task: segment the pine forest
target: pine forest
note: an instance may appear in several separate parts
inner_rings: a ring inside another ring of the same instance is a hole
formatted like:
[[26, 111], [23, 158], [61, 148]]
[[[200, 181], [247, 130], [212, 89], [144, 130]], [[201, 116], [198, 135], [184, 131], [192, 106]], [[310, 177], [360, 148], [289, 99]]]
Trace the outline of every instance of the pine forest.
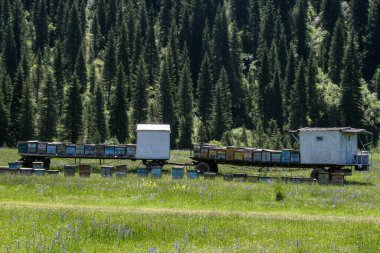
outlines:
[[292, 144], [287, 130], [303, 127], [347, 126], [365, 128], [373, 133], [375, 143], [380, 129], [380, 0], [129, 0], [0, 0], [0, 146], [14, 147], [21, 140], [62, 141], [77, 143], [135, 143], [136, 125], [140, 123], [165, 123], [171, 125], [171, 148], [187, 149], [195, 142], [219, 142], [225, 145], [238, 145], [273, 148], [281, 148]]

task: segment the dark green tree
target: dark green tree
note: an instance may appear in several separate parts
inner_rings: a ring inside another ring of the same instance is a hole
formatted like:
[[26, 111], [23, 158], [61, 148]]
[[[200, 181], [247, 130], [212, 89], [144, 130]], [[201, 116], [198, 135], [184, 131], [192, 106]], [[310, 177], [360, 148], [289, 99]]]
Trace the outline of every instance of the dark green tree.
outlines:
[[156, 80], [160, 66], [159, 59], [158, 51], [156, 43], [156, 38], [154, 28], [154, 19], [153, 12], [152, 10], [149, 16], [149, 20], [147, 30], [146, 45], [145, 47], [146, 61], [148, 76], [148, 84], [149, 86], [153, 86]]
[[69, 73], [73, 73], [75, 70], [75, 65], [76, 61], [83, 39], [81, 31], [81, 25], [78, 10], [75, 3], [70, 10], [69, 20], [67, 22], [64, 42], [65, 48], [65, 59], [66, 69]]
[[352, 0], [351, 2], [352, 16], [352, 22], [355, 29], [356, 35], [357, 33], [358, 39], [359, 51], [362, 52], [364, 45], [364, 38], [366, 34], [366, 30], [368, 21], [369, 1], [367, 0]]
[[56, 84], [57, 105], [57, 115], [60, 117], [62, 115], [63, 109], [64, 88], [64, 64], [63, 57], [62, 48], [60, 43], [58, 43], [55, 49], [54, 54], [53, 65], [54, 73], [54, 77]]
[[259, 57], [260, 66], [258, 72], [258, 91], [256, 95], [257, 97], [258, 110], [259, 110], [262, 121], [265, 123], [269, 121], [268, 114], [269, 110], [268, 105], [269, 100], [268, 97], [268, 89], [271, 79], [272, 79], [270, 71], [270, 68], [267, 49], [266, 45], [263, 46], [265, 47], [260, 47], [264, 50], [260, 54], [260, 59]]
[[275, 67], [273, 78], [270, 84], [270, 96], [268, 97], [269, 101], [268, 106], [270, 118], [276, 121], [280, 129], [282, 129], [283, 123], [283, 102], [281, 90], [281, 82], [279, 65], [277, 64], [276, 69]]
[[366, 80], [370, 80], [373, 76], [378, 66], [380, 66], [380, 49], [379, 45], [380, 37], [380, 0], [373, 0], [370, 4], [367, 30], [366, 47], [365, 45], [366, 51], [366, 55], [365, 57], [363, 73]]
[[103, 77], [104, 84], [106, 93], [106, 98], [107, 104], [109, 107], [110, 103], [111, 93], [113, 80], [116, 74], [117, 69], [116, 56], [116, 50], [114, 40], [114, 34], [112, 29], [109, 33], [108, 38], [108, 43], [105, 52], [104, 62]]
[[159, 23], [160, 31], [159, 36], [162, 48], [167, 46], [169, 33], [171, 23], [172, 19], [172, 15], [171, 11], [173, 6], [173, 4], [171, 0], [163, 0], [159, 1], [161, 2], [159, 17]]
[[9, 111], [10, 114], [9, 123], [10, 121], [9, 128], [7, 144], [9, 146], [15, 146], [18, 140], [19, 142], [20, 138], [20, 133], [21, 111], [22, 109], [21, 100], [23, 96], [24, 86], [24, 81], [23, 72], [21, 67], [19, 67], [17, 71], [17, 72], [14, 83], [12, 96]]
[[5, 30], [3, 42], [3, 47], [2, 51], [3, 55], [4, 66], [10, 76], [11, 76], [12, 80], [15, 78], [18, 66], [17, 58], [17, 54], [15, 58], [15, 54], [17, 51], [14, 34], [12, 27], [12, 25], [10, 21], [8, 21], [8, 24], [5, 24]]
[[133, 93], [132, 100], [133, 111], [132, 116], [132, 124], [134, 125], [146, 122], [148, 113], [148, 98], [147, 89], [148, 85], [147, 80], [147, 73], [146, 66], [144, 58], [144, 53], [142, 53], [137, 67], [137, 71], [134, 79], [134, 83], [132, 93]]
[[63, 139], [76, 143], [79, 139], [82, 133], [82, 114], [83, 108], [82, 101], [82, 97], [80, 93], [80, 84], [78, 78], [74, 75], [71, 79], [68, 85], [67, 89], [65, 93], [64, 112], [63, 116], [62, 123], [64, 130], [62, 134]]
[[185, 5], [184, 8], [182, 17], [181, 21], [181, 25], [179, 31], [179, 45], [182, 50], [186, 43], [186, 45], [189, 45], [191, 41], [191, 33], [190, 20], [189, 11], [187, 5]]
[[307, 107], [306, 74], [306, 70], [305, 65], [303, 59], [301, 59], [297, 72], [296, 78], [291, 90], [289, 117], [289, 125], [290, 129], [296, 129], [300, 127], [304, 127], [307, 126], [307, 119], [308, 113]]
[[361, 88], [360, 77], [360, 69], [359, 62], [357, 54], [357, 43], [355, 39], [354, 31], [351, 31], [351, 34], [348, 40], [345, 50], [343, 62], [343, 68], [341, 81], [342, 93], [342, 99], [341, 104], [343, 115], [345, 125], [355, 127], [361, 127], [363, 123], [363, 100]]
[[198, 78], [197, 93], [196, 91], [197, 99], [197, 109], [201, 120], [207, 129], [208, 125], [207, 123], [210, 119], [211, 108], [212, 104], [212, 100], [210, 99], [212, 96], [212, 91], [214, 87], [213, 81], [213, 77], [208, 55], [207, 52], [203, 60]]
[[249, 21], [249, 8], [246, 8], [249, 6], [250, 2], [249, 0], [232, 0], [230, 1], [231, 15], [234, 20], [235, 20], [237, 27], [241, 30], [247, 26]]
[[198, 77], [198, 73], [201, 65], [202, 59], [202, 32], [204, 28], [205, 22], [205, 18], [204, 13], [202, 7], [202, 0], [191, 0], [191, 17], [190, 21], [191, 33], [191, 39], [188, 45], [189, 47], [189, 52], [192, 52], [189, 56], [190, 60], [191, 71], [192, 73], [193, 83], [195, 83]]
[[39, 110], [38, 115], [38, 119], [37, 124], [39, 140], [44, 141], [50, 141], [55, 138], [57, 133], [56, 129], [57, 123], [57, 108], [56, 99], [57, 99], [55, 86], [55, 82], [53, 74], [48, 70], [42, 83], [42, 95], [39, 101], [38, 110]]
[[256, 55], [257, 49], [259, 44], [260, 24], [260, 9], [259, 5], [258, 0], [252, 0], [250, 5], [249, 6], [249, 24], [247, 27], [246, 31], [247, 35], [246, 34], [247, 39], [242, 41], [244, 42], [243, 43], [244, 51], [249, 53], [253, 55]]
[[340, 79], [341, 71], [343, 67], [342, 65], [343, 61], [344, 49], [345, 37], [342, 19], [340, 18], [339, 17], [335, 25], [334, 32], [329, 52], [329, 76], [334, 83], [338, 84], [340, 83]]
[[35, 26], [36, 38], [34, 42], [35, 43], [34, 45], [35, 51], [39, 51], [43, 52], [45, 46], [47, 45], [48, 41], [48, 19], [47, 12], [46, 8], [47, 4], [45, 0], [39, 0], [38, 2], [37, 13], [35, 22]]
[[6, 140], [8, 136], [9, 113], [7, 109], [6, 105], [4, 102], [3, 96], [3, 92], [0, 92], [0, 147], [2, 147], [6, 141]]
[[99, 142], [102, 143], [107, 139], [107, 129], [105, 111], [105, 103], [101, 86], [97, 84], [95, 88], [95, 94], [93, 107], [95, 111], [95, 126], [96, 131], [99, 135]]
[[86, 91], [87, 87], [87, 69], [85, 55], [84, 49], [84, 45], [82, 45], [79, 51], [76, 59], [75, 72], [81, 87], [80, 90], [82, 94]]
[[224, 68], [223, 68], [220, 74], [220, 77], [213, 90], [212, 103], [211, 120], [212, 134], [212, 138], [220, 140], [225, 132], [229, 130], [232, 125], [232, 111], [230, 87], [227, 74]]
[[123, 70], [127, 78], [130, 74], [130, 70], [129, 68], [130, 60], [129, 43], [131, 43], [129, 40], [126, 25], [127, 24], [123, 23], [121, 29], [118, 43], [117, 52], [117, 61], [121, 63], [123, 67]]
[[336, 22], [338, 18], [341, 14], [341, 5], [340, 0], [324, 0], [322, 8], [322, 24], [327, 31], [331, 34], [333, 33], [334, 27]]
[[295, 26], [294, 24], [295, 32], [296, 46], [297, 50], [297, 54], [305, 59], [307, 58], [309, 51], [308, 39], [307, 22], [307, 1], [305, 0], [299, 0], [296, 8], [295, 15]]
[[183, 67], [181, 71], [181, 75], [179, 89], [179, 96], [178, 105], [180, 118], [179, 125], [179, 132], [178, 147], [183, 149], [184, 148], [190, 148], [192, 144], [192, 137], [193, 115], [193, 97], [192, 82], [189, 59], [185, 50]]
[[308, 114], [310, 118], [311, 122], [311, 126], [317, 127], [319, 124], [321, 116], [321, 101], [320, 97], [323, 95], [319, 93], [319, 92], [317, 88], [317, 77], [318, 69], [315, 57], [315, 55], [311, 51], [310, 56], [308, 62], [307, 78], [308, 94]]
[[13, 22], [12, 27], [13, 25], [13, 30], [16, 48], [16, 52], [15, 53], [17, 61], [17, 64], [19, 64], [22, 57], [23, 50], [23, 45], [25, 40], [24, 35], [24, 13], [23, 4], [20, 0], [16, 0], [13, 7], [13, 16], [12, 18]]
[[114, 82], [115, 90], [111, 98], [110, 116], [109, 125], [110, 131], [110, 135], [116, 137], [119, 143], [124, 143], [128, 137], [128, 122], [127, 107], [125, 87], [125, 79], [123, 71], [122, 65], [119, 65], [116, 76]]
[[283, 88], [284, 103], [284, 107], [286, 111], [286, 119], [289, 114], [289, 108], [291, 96], [291, 90], [296, 77], [296, 66], [295, 51], [293, 46], [291, 44], [288, 54], [288, 61], [286, 69], [286, 74], [284, 83]]
[[34, 117], [35, 113], [34, 106], [32, 99], [32, 93], [29, 80], [25, 80], [24, 82], [22, 96], [20, 102], [21, 107], [20, 110], [20, 118], [19, 127], [20, 131], [18, 137], [19, 135], [19, 140], [31, 140], [34, 136], [34, 128], [35, 130], [34, 121]]

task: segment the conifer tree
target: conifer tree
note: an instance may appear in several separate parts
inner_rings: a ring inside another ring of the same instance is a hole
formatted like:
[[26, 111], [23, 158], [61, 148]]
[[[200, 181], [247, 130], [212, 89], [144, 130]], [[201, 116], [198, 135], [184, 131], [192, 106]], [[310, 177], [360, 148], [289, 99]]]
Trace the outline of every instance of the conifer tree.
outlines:
[[286, 116], [288, 116], [289, 106], [290, 104], [291, 90], [296, 77], [296, 63], [294, 47], [291, 44], [288, 54], [288, 61], [286, 69], [286, 73], [285, 82], [283, 86], [284, 104], [284, 106], [286, 110], [287, 111]]
[[44, 60], [41, 51], [38, 51], [35, 66], [33, 73], [33, 94], [37, 102], [37, 104], [40, 96], [40, 88], [43, 78], [43, 74], [45, 70], [44, 64]]
[[364, 38], [366, 31], [368, 19], [369, 4], [369, 0], [352, 0], [351, 2], [352, 16], [352, 22], [356, 33], [358, 37], [358, 40], [359, 52], [362, 52], [364, 45]]
[[217, 80], [222, 69], [224, 67], [229, 74], [230, 68], [230, 62], [229, 55], [230, 57], [229, 48], [228, 23], [227, 20], [226, 11], [224, 5], [223, 7], [219, 6], [217, 12], [212, 33], [213, 33], [212, 50], [212, 57], [213, 55], [212, 62], [214, 75], [214, 79]]
[[159, 1], [161, 2], [159, 17], [160, 36], [159, 36], [161, 40], [161, 45], [162, 47], [166, 47], [168, 42], [169, 30], [170, 29], [172, 13], [171, 12], [173, 4], [171, 0], [163, 0]]
[[380, 0], [374, 0], [370, 2], [368, 24], [367, 28], [366, 49], [366, 54], [364, 68], [363, 70], [364, 76], [367, 81], [371, 79], [375, 72], [377, 67], [380, 66], [380, 49], [379, 45], [380, 37]]
[[32, 93], [29, 80], [25, 80], [24, 82], [22, 96], [20, 102], [20, 118], [19, 127], [20, 131], [18, 136], [20, 140], [31, 140], [34, 136], [34, 113], [35, 115], [34, 105], [32, 99]]
[[320, 116], [321, 112], [321, 99], [320, 101], [321, 94], [319, 94], [317, 87], [317, 75], [318, 69], [317, 64], [315, 59], [315, 55], [311, 51], [308, 63], [307, 77], [308, 95], [308, 114], [310, 118], [311, 122], [311, 126], [315, 126], [315, 127], [319, 125]]
[[51, 72], [48, 70], [42, 84], [42, 95], [40, 101], [39, 99], [39, 104], [38, 109], [39, 109], [37, 125], [39, 139], [43, 141], [49, 141], [53, 140], [56, 136], [57, 114], [56, 96], [55, 81], [53, 76]]
[[108, 43], [105, 51], [104, 64], [103, 75], [103, 79], [105, 87], [107, 104], [109, 107], [110, 103], [111, 93], [112, 87], [112, 83], [117, 71], [116, 56], [116, 50], [114, 42], [114, 34], [112, 29], [109, 33], [108, 38]]
[[110, 135], [116, 137], [119, 143], [124, 143], [128, 136], [128, 121], [127, 108], [125, 86], [125, 79], [121, 64], [118, 67], [116, 76], [114, 80], [115, 91], [111, 97], [112, 101], [111, 100], [110, 115], [109, 125], [110, 131]]
[[192, 132], [193, 118], [192, 114], [193, 104], [193, 100], [192, 81], [189, 60], [186, 50], [184, 56], [184, 61], [183, 66], [181, 71], [181, 75], [179, 89], [179, 103], [178, 105], [180, 118], [179, 125], [179, 133], [178, 148], [190, 148], [192, 143]]
[[159, 59], [157, 47], [155, 37], [156, 39], [154, 28], [154, 18], [152, 10], [149, 17], [149, 20], [147, 30], [147, 34], [145, 50], [146, 56], [146, 62], [148, 74], [148, 85], [153, 86], [156, 80], [157, 73], [159, 68]]
[[207, 129], [208, 128], [207, 123], [210, 119], [211, 107], [212, 103], [211, 96], [213, 88], [213, 78], [210, 64], [207, 52], [203, 60], [198, 78], [197, 93], [196, 91], [197, 97], [197, 107], [200, 118], [203, 123]]
[[22, 57], [22, 50], [24, 42], [24, 31], [23, 33], [24, 27], [24, 15], [23, 4], [20, 0], [16, 0], [13, 7], [13, 16], [12, 18], [13, 22], [12, 26], [13, 26], [14, 39], [15, 39], [16, 52], [15, 53], [17, 61], [17, 64], [19, 64]]
[[107, 30], [109, 30], [113, 27], [114, 27], [116, 23], [116, 19], [117, 15], [116, 12], [118, 8], [117, 7], [117, 0], [109, 0], [108, 3], [109, 1], [107, 8], [107, 22], [106, 27], [107, 25]]
[[247, 28], [247, 41], [245, 44], [243, 40], [244, 51], [254, 55], [256, 55], [257, 49], [259, 44], [260, 24], [260, 20], [261, 16], [260, 11], [258, 0], [251, 0], [251, 4], [249, 6], [249, 25]]
[[10, 19], [6, 25], [5, 23], [5, 29], [3, 43], [3, 50], [2, 48], [3, 56], [4, 66], [11, 78], [14, 80], [17, 70], [18, 67], [17, 56], [15, 58], [15, 52], [17, 52], [17, 48], [16, 47], [14, 33], [12, 27], [12, 25]]
[[79, 139], [82, 133], [82, 114], [83, 108], [82, 101], [82, 97], [80, 93], [80, 84], [78, 79], [75, 74], [68, 84], [67, 91], [66, 89], [65, 96], [64, 109], [63, 120], [62, 124], [64, 127], [64, 131], [62, 134], [63, 139], [76, 143]]
[[95, 111], [95, 126], [96, 131], [99, 136], [99, 142], [102, 143], [107, 139], [107, 135], [108, 135], [106, 122], [105, 111], [105, 103], [101, 86], [97, 84], [95, 88], [94, 102], [93, 107]]
[[48, 42], [48, 20], [46, 6], [47, 5], [45, 0], [39, 0], [38, 2], [37, 13], [35, 23], [35, 29], [36, 33], [35, 46], [34, 44], [35, 51], [43, 51]]
[[[173, 85], [170, 74], [170, 67], [169, 58], [166, 54], [162, 63], [161, 63], [159, 83], [159, 105], [162, 119], [162, 123], [169, 124], [173, 126], [176, 122], [176, 117], [174, 104], [173, 97]], [[174, 142], [171, 143], [174, 144]]]
[[270, 83], [271, 79], [270, 68], [268, 56], [267, 49], [266, 45], [264, 45], [262, 53], [260, 55], [260, 60], [259, 58], [260, 65], [258, 73], [258, 89], [257, 96], [258, 108], [261, 116], [264, 123], [268, 122], [268, 114], [269, 110], [268, 105], [269, 100], [268, 99], [268, 87]]
[[55, 49], [53, 64], [54, 72], [54, 77], [56, 84], [57, 105], [57, 115], [60, 117], [62, 114], [63, 108], [64, 88], [64, 66], [62, 48], [60, 43], [58, 43]]
[[322, 23], [325, 29], [331, 34], [333, 33], [334, 27], [336, 22], [338, 18], [341, 14], [341, 5], [340, 0], [326, 0], [323, 2], [322, 11]]
[[184, 8], [181, 23], [179, 34], [179, 43], [180, 49], [183, 49], [186, 43], [187, 47], [190, 44], [191, 40], [191, 33], [190, 20], [189, 11], [187, 5], [184, 6]]
[[338, 19], [335, 25], [334, 32], [330, 48], [329, 55], [329, 75], [331, 79], [334, 83], [339, 84], [340, 82], [340, 77], [341, 71], [343, 67], [342, 64], [344, 52], [344, 43], [345, 37], [344, 33], [343, 24], [341, 18], [338, 18]]
[[277, 64], [276, 69], [275, 67], [273, 78], [270, 84], [270, 97], [267, 99], [270, 99], [268, 106], [269, 106], [269, 114], [270, 114], [269, 118], [275, 120], [280, 129], [282, 129], [283, 123], [283, 102], [281, 90], [281, 82], [279, 65]]
[[86, 91], [87, 87], [87, 70], [85, 56], [84, 49], [84, 45], [81, 46], [76, 59], [75, 72], [76, 75], [80, 84], [80, 90], [82, 94]]
[[8, 136], [9, 113], [7, 109], [6, 105], [4, 102], [3, 96], [3, 92], [1, 90], [0, 95], [0, 147], [2, 147], [6, 141], [6, 140]]
[[307, 126], [307, 101], [306, 84], [305, 69], [306, 71], [305, 65], [303, 59], [301, 59], [297, 72], [296, 78], [291, 90], [289, 120], [289, 125], [291, 129], [296, 129], [300, 127], [304, 127]]
[[118, 43], [117, 56], [117, 61], [121, 63], [123, 67], [123, 71], [125, 74], [127, 78], [130, 74], [129, 63], [130, 65], [130, 58], [129, 45], [128, 45], [130, 42], [128, 36], [126, 25], [127, 24], [123, 23], [121, 28], [120, 35]]
[[75, 65], [79, 50], [81, 46], [82, 42], [81, 24], [80, 21], [78, 11], [75, 3], [70, 10], [69, 20], [67, 22], [65, 36], [65, 59], [66, 69], [69, 73], [73, 73], [75, 70]]
[[7, 107], [5, 108], [9, 108], [9, 106], [12, 96], [13, 89], [12, 88], [13, 85], [10, 77], [4, 68], [0, 58], [0, 92], [2, 93], [2, 97], [4, 104]]
[[222, 137], [224, 132], [228, 131], [232, 125], [231, 96], [228, 80], [227, 74], [224, 68], [223, 68], [220, 74], [220, 77], [213, 90], [212, 102], [211, 121], [211, 126], [213, 131], [212, 136], [215, 139], [220, 140]]
[[249, 8], [247, 8], [249, 5], [250, 0], [232, 0], [230, 1], [231, 15], [235, 21], [238, 28], [241, 30], [248, 24], [249, 16]]
[[21, 66], [20, 66], [17, 71], [16, 77], [15, 78], [12, 96], [9, 111], [10, 115], [9, 122], [10, 122], [9, 127], [9, 131], [7, 143], [8, 146], [14, 146], [19, 139], [20, 141], [20, 132], [21, 112], [22, 108], [21, 110], [22, 105], [21, 104], [21, 100], [23, 96], [24, 86], [24, 81], [23, 72]]
[[134, 125], [147, 122], [148, 105], [147, 86], [147, 73], [146, 66], [144, 58], [144, 53], [141, 53], [135, 76], [134, 81], [132, 101], [133, 110], [132, 119], [132, 124]]
[[341, 104], [344, 120], [345, 125], [355, 127], [361, 127], [363, 123], [363, 102], [360, 79], [360, 70], [358, 58], [357, 53], [357, 46], [354, 33], [351, 30], [351, 34], [348, 40], [345, 50], [343, 62], [343, 68], [341, 81], [342, 93], [342, 100]]
[[191, 39], [188, 45], [191, 53], [189, 56], [190, 60], [191, 71], [194, 84], [198, 77], [198, 73], [201, 65], [202, 59], [202, 32], [204, 27], [205, 21], [204, 14], [202, 8], [202, 0], [191, 0], [191, 24], [190, 23], [191, 31]]
[[296, 10], [295, 21], [295, 26], [296, 44], [297, 52], [300, 57], [307, 58], [309, 51], [308, 40], [307, 21], [307, 1], [305, 0], [299, 0], [298, 3]]

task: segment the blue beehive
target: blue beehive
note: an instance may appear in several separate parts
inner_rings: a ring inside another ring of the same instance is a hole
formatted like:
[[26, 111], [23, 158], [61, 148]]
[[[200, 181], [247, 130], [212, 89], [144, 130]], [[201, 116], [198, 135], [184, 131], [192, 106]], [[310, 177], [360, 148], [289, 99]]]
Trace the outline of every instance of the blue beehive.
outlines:
[[76, 152], [76, 146], [72, 144], [68, 144], [67, 146], [66, 144], [66, 155], [69, 156], [75, 156]]
[[300, 163], [300, 155], [299, 151], [292, 151], [291, 156], [291, 163]]
[[8, 166], [9, 170], [17, 170], [21, 168], [22, 164], [21, 162], [10, 162], [12, 163], [8, 163]]
[[112, 171], [114, 167], [112, 166], [102, 166], [101, 169], [101, 176], [104, 177], [112, 177]]
[[64, 173], [65, 177], [70, 176], [75, 176], [76, 165], [65, 165], [64, 168]]
[[47, 170], [43, 169], [34, 169], [34, 174], [38, 176], [45, 176], [45, 171]]
[[24, 153], [28, 153], [28, 143], [26, 142], [18, 142], [17, 146], [18, 148], [18, 153], [20, 154]]
[[148, 169], [146, 168], [137, 168], [137, 176], [143, 178], [143, 177], [147, 177], [148, 175]]
[[105, 154], [104, 149], [104, 145], [95, 145], [95, 155], [99, 157], [103, 157]]
[[287, 164], [291, 162], [291, 154], [292, 150], [290, 149], [284, 149], [283, 151], [282, 149], [281, 157], [281, 161], [282, 163], [286, 163]]
[[151, 177], [154, 178], [161, 178], [162, 176], [162, 170], [160, 166], [155, 167], [151, 168]]
[[172, 170], [172, 179], [183, 179], [184, 175], [184, 167], [173, 167]]
[[132, 144], [128, 144], [126, 148], [126, 156], [129, 158], [135, 158], [136, 154], [136, 145]]
[[59, 144], [57, 147], [57, 155], [60, 156], [65, 156], [66, 152], [66, 145], [64, 144]]
[[105, 147], [105, 156], [112, 157], [116, 156], [115, 155], [115, 146], [108, 145], [106, 146]]
[[22, 175], [24, 175], [31, 176], [33, 171], [33, 169], [31, 168], [20, 168], [20, 171]]
[[33, 162], [33, 169], [44, 169], [44, 163], [42, 162]]
[[85, 156], [94, 156], [95, 154], [95, 145], [91, 144], [87, 144], [86, 146], [85, 144]]
[[47, 143], [43, 142], [39, 142], [38, 145], [38, 154], [46, 154], [47, 152]]
[[85, 152], [85, 146], [81, 144], [77, 144], [76, 147], [76, 155], [79, 156], [84, 156]]
[[52, 143], [48, 143], [47, 146], [47, 154], [52, 155], [56, 155], [57, 153], [57, 144]]
[[123, 157], [126, 156], [126, 146], [120, 145], [118, 146], [116, 146], [115, 149], [115, 156], [119, 157]]
[[199, 174], [197, 170], [187, 170], [187, 178], [190, 179], [197, 179], [199, 178]]
[[27, 146], [28, 144], [28, 153], [32, 154], [36, 154], [38, 150], [38, 141], [28, 141], [27, 144], [28, 142]]

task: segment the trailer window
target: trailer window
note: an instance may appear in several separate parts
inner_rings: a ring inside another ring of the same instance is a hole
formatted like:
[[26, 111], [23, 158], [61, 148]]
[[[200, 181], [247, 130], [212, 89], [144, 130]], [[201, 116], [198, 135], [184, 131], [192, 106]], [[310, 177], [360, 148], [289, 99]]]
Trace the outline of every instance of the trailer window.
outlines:
[[316, 139], [318, 141], [323, 141], [323, 137], [321, 136], [317, 136]]

